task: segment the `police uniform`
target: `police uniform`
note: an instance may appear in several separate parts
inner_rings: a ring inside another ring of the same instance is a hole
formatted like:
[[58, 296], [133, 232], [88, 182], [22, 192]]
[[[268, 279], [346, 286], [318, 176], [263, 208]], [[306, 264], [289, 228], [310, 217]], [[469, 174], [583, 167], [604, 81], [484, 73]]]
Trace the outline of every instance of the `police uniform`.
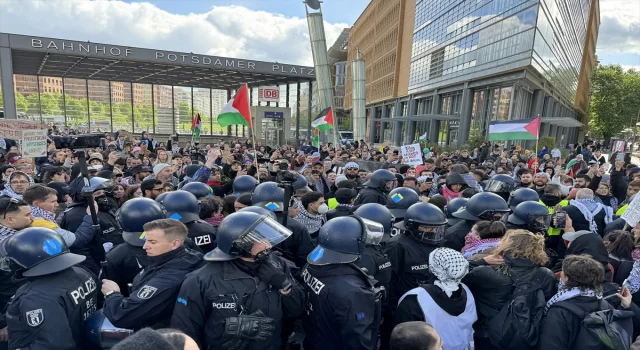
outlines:
[[303, 321], [305, 332], [304, 349], [309, 350], [331, 349], [335, 350], [346, 349], [376, 349], [380, 321], [381, 305], [374, 291], [372, 280], [354, 264], [337, 264], [323, 266], [307, 265], [303, 271], [302, 275], [307, 293], [307, 314]]
[[147, 257], [147, 264], [145, 268], [133, 281], [133, 286], [129, 298], [125, 297], [120, 293], [116, 292], [106, 296], [103, 309], [104, 314], [115, 327], [130, 329], [138, 329], [146, 327], [159, 328], [167, 327], [169, 325], [174, 303], [181, 285], [186, 275], [203, 265], [202, 254], [181, 247], [162, 255], [153, 257]]
[[[195, 340], [202, 349], [216, 350], [222, 348], [226, 318], [241, 315], [250, 315], [260, 310], [267, 317], [274, 319], [276, 328], [271, 337], [264, 341], [251, 341], [245, 349], [276, 350], [281, 348], [280, 330], [283, 317], [299, 317], [304, 312], [304, 289], [292, 279], [292, 287], [289, 295], [282, 295], [279, 290], [275, 289], [246, 272], [248, 266], [253, 265], [238, 259], [226, 261], [211, 261], [200, 269], [188, 275], [181, 288], [173, 312], [170, 326], [184, 332]], [[274, 265], [281, 266], [286, 274], [290, 275], [293, 264], [285, 259], [272, 253], [268, 258]]]
[[355, 205], [370, 203], [377, 203], [386, 206], [387, 202], [387, 196], [383, 192], [378, 189], [374, 188], [363, 188], [359, 193], [355, 200], [354, 206]]
[[108, 252], [105, 265], [103, 266], [100, 278], [111, 280], [118, 284], [122, 295], [126, 297], [129, 296], [129, 291], [128, 284], [133, 282], [134, 278], [143, 270], [143, 264], [146, 260], [146, 253], [142, 246], [135, 246], [125, 243], [117, 246]]
[[446, 229], [445, 234], [443, 246], [460, 252], [465, 245], [465, 238], [475, 224], [475, 221], [467, 220], [461, 220], [461, 221], [450, 227]]
[[43, 276], [30, 280], [18, 290], [14, 298], [10, 303], [7, 310], [7, 319], [10, 349], [40, 349], [44, 350], [55, 349], [86, 349], [91, 347], [83, 340], [84, 322], [97, 309], [97, 286], [96, 279], [87, 271], [78, 267], [72, 267], [55, 274]]
[[288, 218], [286, 227], [292, 231], [291, 237], [278, 244], [274, 248], [282, 253], [285, 258], [290, 261], [295, 263], [297, 267], [302, 268], [306, 263], [306, 257], [315, 247], [307, 228], [298, 221], [292, 218]]
[[213, 250], [216, 246], [216, 238], [217, 230], [215, 227], [203, 220], [197, 220], [192, 222], [184, 223], [188, 230], [188, 237], [205, 253]]
[[369, 275], [373, 277], [377, 282], [387, 290], [389, 290], [389, 286], [392, 276], [392, 272], [391, 263], [380, 245], [365, 245], [361, 258], [357, 261], [355, 263], [358, 267], [367, 269]]

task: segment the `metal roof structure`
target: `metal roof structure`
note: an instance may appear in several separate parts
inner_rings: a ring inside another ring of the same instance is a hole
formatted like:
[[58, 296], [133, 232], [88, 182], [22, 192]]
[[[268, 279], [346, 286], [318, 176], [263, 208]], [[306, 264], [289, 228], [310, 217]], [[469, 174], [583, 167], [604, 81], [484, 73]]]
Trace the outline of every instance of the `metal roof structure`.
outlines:
[[0, 47], [11, 48], [13, 74], [35, 75], [57, 77], [129, 82], [136, 83], [196, 87], [218, 89], [235, 89], [246, 82], [249, 86], [272, 85], [311, 81], [315, 80], [315, 73], [312, 67], [273, 62], [269, 62], [159, 50], [146, 49], [104, 44], [0, 33]]

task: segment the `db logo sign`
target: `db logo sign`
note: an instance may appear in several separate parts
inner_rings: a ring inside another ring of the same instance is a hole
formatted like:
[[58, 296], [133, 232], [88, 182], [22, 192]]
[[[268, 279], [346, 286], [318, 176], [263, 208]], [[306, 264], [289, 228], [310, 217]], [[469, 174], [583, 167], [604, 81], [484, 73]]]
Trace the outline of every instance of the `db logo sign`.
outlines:
[[280, 98], [279, 96], [280, 92], [279, 88], [277, 87], [260, 87], [258, 93], [258, 95], [259, 101], [264, 102], [278, 102]]

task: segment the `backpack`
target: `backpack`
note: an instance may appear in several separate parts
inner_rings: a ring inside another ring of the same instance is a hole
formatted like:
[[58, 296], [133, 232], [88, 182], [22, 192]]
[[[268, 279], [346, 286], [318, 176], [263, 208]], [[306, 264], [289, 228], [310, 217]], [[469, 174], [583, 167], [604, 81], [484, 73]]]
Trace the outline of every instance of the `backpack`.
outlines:
[[534, 348], [538, 341], [538, 337], [540, 330], [541, 320], [545, 312], [546, 302], [544, 294], [542, 290], [542, 283], [546, 275], [544, 268], [538, 268], [531, 279], [521, 280], [515, 280], [510, 276], [514, 286], [512, 300], [504, 305], [496, 316], [492, 318], [487, 322], [489, 338], [492, 344], [499, 349], [503, 350], [514, 349], [524, 350]]
[[572, 313], [582, 320], [580, 329], [573, 346], [574, 349], [589, 350], [626, 350], [631, 349], [633, 329], [633, 320], [634, 312], [613, 309], [604, 299], [599, 299], [598, 311], [586, 312], [571, 302], [565, 301], [554, 304], [551, 307], [559, 307]]

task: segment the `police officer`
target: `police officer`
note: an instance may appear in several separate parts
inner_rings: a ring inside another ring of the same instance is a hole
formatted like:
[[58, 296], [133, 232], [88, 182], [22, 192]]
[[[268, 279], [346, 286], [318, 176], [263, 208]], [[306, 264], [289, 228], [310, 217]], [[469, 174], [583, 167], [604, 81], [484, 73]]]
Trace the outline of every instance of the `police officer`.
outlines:
[[292, 263], [275, 254], [271, 254], [271, 248], [289, 237], [291, 232], [271, 218], [251, 212], [238, 212], [225, 217], [218, 227], [218, 247], [205, 255], [206, 265], [186, 278], [180, 290], [173, 314], [171, 326], [184, 332], [196, 341], [201, 348], [213, 350], [230, 348], [275, 350], [280, 349], [281, 343], [280, 333], [282, 318], [287, 317], [299, 317], [304, 311], [304, 290], [291, 276]]
[[545, 205], [536, 201], [527, 201], [521, 203], [516, 206], [512, 214], [509, 215], [507, 223], [507, 229], [525, 229], [537, 234], [546, 234], [550, 226], [551, 220], [551, 215]]
[[70, 253], [62, 237], [53, 230], [38, 227], [25, 229], [3, 241], [0, 247], [0, 253], [10, 259], [19, 269], [19, 273], [29, 280], [17, 291], [7, 309], [7, 319], [10, 349], [88, 349], [83, 340], [83, 322], [97, 309], [97, 286], [95, 277], [86, 270], [74, 266], [85, 260], [85, 256]]
[[506, 202], [508, 200], [511, 193], [516, 187], [516, 181], [511, 176], [503, 174], [498, 174], [493, 176], [487, 184], [485, 188], [485, 192], [491, 192], [496, 194], [503, 198]]
[[509, 199], [507, 203], [509, 207], [512, 211], [522, 202], [530, 201], [539, 202], [539, 197], [538, 193], [534, 190], [529, 188], [519, 188], [511, 193]]
[[461, 251], [465, 244], [465, 237], [471, 230], [475, 222], [483, 220], [494, 221], [504, 220], [510, 211], [505, 200], [500, 196], [494, 193], [486, 192], [476, 194], [469, 199], [465, 207], [456, 211], [453, 216], [463, 220], [446, 230], [446, 234], [444, 240], [444, 246], [458, 251]]
[[133, 281], [130, 296], [126, 297], [121, 294], [119, 285], [115, 282], [106, 279], [102, 280], [102, 292], [105, 297], [103, 312], [112, 324], [117, 327], [131, 329], [138, 329], [146, 327], [161, 328], [169, 326], [175, 300], [186, 275], [202, 265], [202, 254], [185, 248], [183, 244], [188, 232], [186, 226], [179, 221], [171, 219], [161, 219], [146, 223], [143, 228], [144, 249], [147, 253], [145, 268]]
[[181, 189], [188, 192], [192, 193], [198, 200], [200, 200], [205, 197], [214, 195], [211, 187], [204, 183], [198, 182], [190, 182], [182, 187]]
[[237, 177], [233, 180], [232, 189], [233, 187], [233, 192], [236, 196], [240, 196], [242, 194], [246, 193], [250, 193], [259, 185], [258, 181], [255, 177], [248, 175], [242, 175]]
[[216, 228], [199, 217], [200, 207], [198, 199], [192, 193], [182, 190], [178, 190], [170, 193], [163, 198], [162, 203], [167, 211], [167, 218], [175, 219], [180, 221], [188, 228], [189, 236], [202, 251], [207, 252], [211, 251], [216, 245]]
[[[418, 194], [412, 189], [404, 187], [399, 187], [394, 189], [388, 194], [386, 206], [395, 219], [394, 224], [397, 222], [402, 221], [407, 209], [412, 205], [420, 201]], [[400, 233], [400, 230], [392, 225], [390, 236], [393, 237]], [[385, 238], [383, 242], [388, 241]]]
[[357, 205], [368, 203], [378, 203], [383, 205], [387, 205], [387, 194], [397, 186], [397, 180], [394, 174], [388, 170], [384, 169], [378, 169], [372, 173], [368, 181], [364, 183], [364, 189], [361, 190], [354, 204]]
[[126, 201], [117, 213], [117, 220], [119, 225], [123, 231], [122, 235], [125, 243], [118, 246], [107, 253], [105, 266], [104, 264], [100, 278], [113, 281], [118, 285], [120, 292], [124, 297], [129, 296], [128, 284], [132, 283], [135, 277], [141, 272], [146, 261], [146, 253], [142, 246], [146, 243], [143, 234], [144, 231], [143, 226], [147, 223], [152, 221], [166, 218], [166, 211], [160, 204], [153, 200], [146, 198], [135, 198]]
[[380, 223], [383, 227], [383, 231], [384, 235], [380, 242], [370, 242], [365, 245], [361, 258], [355, 262], [356, 265], [367, 270], [369, 275], [373, 276], [376, 281], [388, 291], [392, 273], [391, 264], [386, 254], [384, 253], [382, 243], [386, 243], [390, 239], [391, 229], [394, 223], [394, 218], [389, 209], [380, 204], [374, 203], [369, 203], [361, 206], [354, 211], [354, 214], [361, 218]]
[[467, 198], [459, 197], [451, 200], [445, 207], [444, 212], [447, 218], [448, 222], [447, 227], [451, 227], [461, 221], [464, 219], [460, 219], [453, 216], [453, 214], [461, 208], [466, 206], [469, 199]]
[[[299, 267], [306, 265], [306, 257], [315, 247], [308, 231], [304, 225], [292, 218], [289, 217], [285, 226], [292, 232], [292, 236], [278, 245], [285, 258], [295, 263]], [[251, 198], [253, 206], [267, 209], [275, 213], [279, 223], [283, 222], [284, 194], [284, 189], [280, 187], [274, 182], [264, 182], [257, 186], [253, 192]], [[290, 199], [290, 206], [295, 203], [295, 199]]]
[[375, 281], [371, 278], [354, 263], [362, 256], [366, 244], [377, 244], [382, 238], [384, 230], [380, 224], [353, 215], [331, 219], [320, 228], [318, 239], [319, 245], [308, 257], [308, 264], [301, 273], [307, 293], [307, 314], [303, 321], [305, 333], [304, 346], [305, 350], [328, 349], [376, 349], [381, 308], [380, 302], [382, 294], [374, 288]]

